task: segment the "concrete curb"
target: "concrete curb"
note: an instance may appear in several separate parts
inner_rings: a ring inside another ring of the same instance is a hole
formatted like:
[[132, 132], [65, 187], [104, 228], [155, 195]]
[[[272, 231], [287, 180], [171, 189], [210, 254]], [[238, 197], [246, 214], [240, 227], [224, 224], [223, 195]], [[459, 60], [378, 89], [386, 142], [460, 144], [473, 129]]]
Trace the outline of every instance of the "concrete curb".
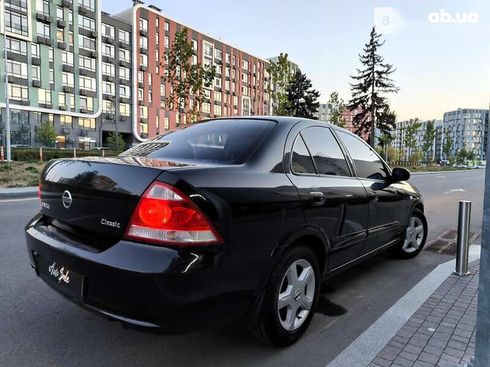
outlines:
[[[455, 260], [452, 260], [439, 265], [408, 292], [379, 318], [333, 360], [326, 367], [366, 367], [378, 354], [398, 331], [443, 282], [451, 275], [455, 267]], [[480, 246], [471, 245], [470, 250], [469, 262], [480, 259]]]
[[6, 188], [0, 189], [0, 200], [9, 199], [29, 198], [33, 198], [37, 196], [38, 191], [38, 187], [34, 187], [30, 187], [12, 188]]

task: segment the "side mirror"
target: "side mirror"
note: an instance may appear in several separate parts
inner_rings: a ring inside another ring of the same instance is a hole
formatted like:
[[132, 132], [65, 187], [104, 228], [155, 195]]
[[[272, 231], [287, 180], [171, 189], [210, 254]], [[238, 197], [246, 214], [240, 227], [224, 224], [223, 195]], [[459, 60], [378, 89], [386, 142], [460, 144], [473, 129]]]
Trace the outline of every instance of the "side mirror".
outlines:
[[392, 172], [392, 176], [391, 177], [394, 182], [407, 181], [410, 177], [410, 173], [407, 169], [403, 168], [394, 168]]

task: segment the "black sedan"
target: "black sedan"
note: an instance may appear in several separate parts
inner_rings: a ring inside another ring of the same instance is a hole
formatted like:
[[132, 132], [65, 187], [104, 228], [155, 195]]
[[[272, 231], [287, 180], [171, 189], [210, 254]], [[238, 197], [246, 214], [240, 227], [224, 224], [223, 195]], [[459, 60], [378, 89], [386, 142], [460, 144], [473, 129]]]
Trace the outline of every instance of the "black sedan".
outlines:
[[267, 343], [284, 346], [294, 343], [306, 331], [315, 310], [321, 283], [330, 276], [384, 250], [403, 258], [412, 258], [422, 250], [426, 239], [427, 227], [422, 200], [417, 190], [407, 182], [410, 172], [400, 168], [392, 170], [363, 140], [343, 129], [313, 120], [281, 117], [254, 117], [209, 120], [153, 139], [131, 148], [116, 158], [67, 159], [51, 161], [43, 170], [39, 190], [41, 210], [26, 227], [27, 248], [32, 266], [40, 277], [61, 294], [84, 308], [133, 327], [164, 330], [196, 329], [230, 317], [245, 317], [254, 335]]

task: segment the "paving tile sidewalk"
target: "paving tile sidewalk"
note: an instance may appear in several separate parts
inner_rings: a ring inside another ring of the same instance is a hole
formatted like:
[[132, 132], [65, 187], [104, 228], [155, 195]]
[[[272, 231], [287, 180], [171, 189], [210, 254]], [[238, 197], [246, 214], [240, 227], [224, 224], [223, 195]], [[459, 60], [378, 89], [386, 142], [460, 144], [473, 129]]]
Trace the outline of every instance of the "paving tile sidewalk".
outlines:
[[466, 365], [474, 354], [477, 304], [477, 296], [479, 265], [479, 261], [475, 261], [469, 265], [471, 275], [464, 277], [453, 275], [449, 276], [404, 325], [373, 360], [368, 367], [385, 367], [389, 366], [418, 367], [462, 367]]

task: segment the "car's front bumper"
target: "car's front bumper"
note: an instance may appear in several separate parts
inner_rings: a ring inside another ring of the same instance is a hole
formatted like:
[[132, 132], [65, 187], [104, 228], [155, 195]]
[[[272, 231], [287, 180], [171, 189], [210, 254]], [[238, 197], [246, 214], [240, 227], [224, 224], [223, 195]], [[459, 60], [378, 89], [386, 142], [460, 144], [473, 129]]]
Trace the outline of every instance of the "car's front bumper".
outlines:
[[26, 241], [31, 264], [39, 276], [41, 271], [40, 264], [55, 263], [83, 276], [83, 288], [80, 295], [75, 296], [44, 276], [44, 280], [64, 296], [87, 309], [110, 318], [119, 320], [125, 324], [134, 326], [184, 330], [206, 326], [219, 320], [246, 314], [253, 300], [253, 292], [242, 288], [230, 278], [231, 274], [225, 274], [220, 253], [206, 252], [195, 252], [141, 244], [128, 241], [119, 241], [103, 251], [94, 251], [44, 224], [42, 219], [39, 215], [26, 226]]

